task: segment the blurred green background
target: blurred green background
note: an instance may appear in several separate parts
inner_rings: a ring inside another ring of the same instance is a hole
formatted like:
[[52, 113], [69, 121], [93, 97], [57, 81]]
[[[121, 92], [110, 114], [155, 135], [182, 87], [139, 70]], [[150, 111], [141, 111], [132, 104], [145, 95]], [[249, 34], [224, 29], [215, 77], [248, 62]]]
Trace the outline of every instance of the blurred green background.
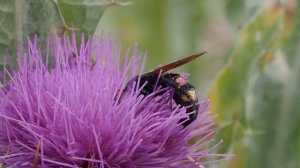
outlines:
[[294, 0], [185, 0], [141, 0], [123, 1], [87, 0], [0, 0], [0, 54], [8, 53], [14, 56], [18, 42], [25, 41], [28, 35], [39, 34], [41, 43], [45, 43], [48, 32], [65, 32], [73, 29], [69, 27], [75, 27], [76, 31], [94, 34], [111, 32], [112, 36], [120, 41], [124, 49], [133, 48], [136, 42], [140, 52], [148, 55], [146, 65], [147, 70], [191, 54], [203, 51], [209, 52], [198, 60], [179, 68], [175, 72], [187, 72], [191, 74], [190, 80], [198, 89], [202, 98], [210, 97], [212, 114], [217, 114], [216, 123], [219, 127], [215, 139], [223, 139], [224, 143], [220, 146], [218, 153], [234, 153], [236, 156], [225, 162], [207, 167], [242, 168], [300, 168], [300, 58], [299, 54], [300, 46], [300, 1]]

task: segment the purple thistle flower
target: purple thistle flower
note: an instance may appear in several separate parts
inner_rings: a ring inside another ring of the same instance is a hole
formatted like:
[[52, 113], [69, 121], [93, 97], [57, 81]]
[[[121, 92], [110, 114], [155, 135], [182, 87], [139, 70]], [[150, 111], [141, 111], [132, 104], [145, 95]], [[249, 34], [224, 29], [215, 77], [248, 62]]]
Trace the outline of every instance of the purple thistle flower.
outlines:
[[[85, 168], [94, 167], [106, 168], [111, 167], [129, 168], [140, 167], [146, 168], [161, 167], [179, 168], [186, 167], [202, 167], [210, 163], [217, 162], [219, 157], [223, 159], [229, 155], [213, 154], [212, 151], [219, 143], [207, 149], [207, 144], [213, 143], [211, 139], [214, 129], [212, 118], [208, 116], [209, 100], [203, 100], [199, 102], [200, 108], [197, 120], [184, 129], [178, 122], [181, 118], [186, 118], [185, 108], [170, 103], [170, 90], [157, 97], [154, 93], [146, 97], [139, 94], [140, 88], [133, 88], [121, 97], [119, 93], [126, 85], [127, 79], [138, 75], [138, 57], [136, 50], [130, 59], [128, 51], [124, 57], [124, 61], [121, 61], [121, 49], [111, 40], [98, 39], [93, 41], [89, 38], [85, 44], [83, 39], [80, 48], [76, 46], [75, 38], [69, 39], [65, 37], [57, 40], [53, 43], [53, 50], [47, 49], [46, 60], [42, 60], [41, 52], [38, 48], [37, 39], [29, 40], [26, 54], [19, 53], [18, 60], [19, 68], [12, 76], [10, 81], [6, 82], [0, 92], [0, 162], [9, 167], [40, 167], [44, 168], [57, 167], [81, 167]], [[54, 65], [49, 63], [54, 59]], [[157, 89], [156, 93], [162, 91]]]

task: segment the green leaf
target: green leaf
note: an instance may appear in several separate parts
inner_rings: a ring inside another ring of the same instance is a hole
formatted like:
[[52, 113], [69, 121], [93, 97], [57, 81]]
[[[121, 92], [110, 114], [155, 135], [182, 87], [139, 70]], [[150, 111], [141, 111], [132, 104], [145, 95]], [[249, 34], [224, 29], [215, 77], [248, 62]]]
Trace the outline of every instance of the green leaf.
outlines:
[[[64, 30], [60, 28], [66, 28], [73, 27], [79, 29], [84, 33], [93, 34], [96, 27], [104, 11], [108, 6], [117, 5], [124, 5], [124, 3], [112, 2], [111, 1], [103, 3], [105, 1], [89, 0], [84, 1], [80, 0], [28, 0], [2, 0], [0, 3], [0, 43], [0, 50], [1, 58], [2, 60], [4, 55], [8, 53], [11, 58], [9, 58], [13, 63], [11, 64], [16, 64], [16, 57], [17, 49], [19, 44], [26, 44], [27, 38], [36, 35], [39, 37], [39, 44], [43, 52], [46, 44], [49, 33], [59, 31], [60, 34]], [[0, 60], [0, 64], [4, 61]]]
[[[299, 139], [300, 131], [300, 115], [299, 111], [300, 107], [300, 94], [299, 90], [300, 82], [300, 58], [298, 54], [300, 53], [300, 39], [299, 32], [300, 24], [299, 20], [293, 20], [298, 22], [296, 24], [291, 31], [289, 28], [290, 21], [294, 16], [287, 13], [292, 11], [285, 11], [287, 15], [285, 17], [286, 20], [283, 35], [289, 34], [284, 41], [280, 41], [280, 46], [275, 47], [273, 52], [267, 53], [260, 57], [260, 63], [257, 63], [258, 66], [262, 65], [261, 70], [257, 68], [253, 69], [250, 78], [250, 82], [246, 93], [247, 97], [246, 98], [247, 114], [250, 125], [253, 130], [260, 130], [263, 134], [247, 137], [249, 144], [249, 150], [248, 167], [265, 167], [280, 168], [284, 167], [289, 168], [293, 168], [300, 167]], [[298, 3], [298, 9], [300, 8], [300, 4]], [[300, 16], [298, 12], [297, 19]]]
[[56, 3], [60, 13], [61, 18], [66, 28], [72, 30], [78, 30], [87, 34], [93, 35], [96, 28], [102, 15], [107, 7], [117, 5], [126, 5], [129, 3], [123, 3], [104, 0], [54, 0], [55, 4]]
[[14, 1], [8, 0], [4, 0], [0, 1], [0, 46], [0, 56], [1, 54], [0, 60], [0, 64], [4, 63], [3, 62], [3, 56], [5, 55], [8, 48], [15, 48], [16, 42], [15, 28], [16, 26], [14, 21], [15, 15], [15, 6], [17, 6], [17, 4], [15, 5]]
[[[241, 117], [241, 112], [243, 108], [244, 97], [244, 93], [248, 82], [249, 82], [249, 73], [253, 63], [256, 61], [261, 54], [265, 50], [277, 39], [281, 30], [280, 23], [281, 25], [281, 20], [280, 13], [269, 8], [263, 8], [256, 13], [253, 17], [252, 21], [242, 30], [237, 40], [236, 44], [235, 49], [232, 53], [230, 61], [222, 71], [217, 80], [212, 90], [210, 95], [212, 102], [212, 111], [220, 116], [216, 119], [220, 122], [225, 123], [233, 119], [237, 119]], [[245, 120], [241, 122], [245, 124]]]
[[[226, 144], [225, 145], [228, 149], [234, 143], [241, 143], [247, 134], [251, 135], [255, 135], [257, 131], [248, 130], [248, 122], [246, 116], [247, 107], [246, 100], [246, 96], [247, 88], [250, 82], [251, 71], [263, 53], [271, 48], [272, 44], [280, 37], [282, 18], [280, 12], [271, 7], [264, 7], [252, 16], [251, 22], [248, 23], [241, 32], [238, 38], [237, 43], [233, 52], [229, 63], [222, 71], [215, 84], [210, 95], [212, 103], [212, 111], [219, 115], [217, 122], [221, 125], [228, 124], [233, 124], [231, 136], [238, 134], [235, 130], [238, 122], [244, 126], [243, 134], [238, 133], [239, 136], [231, 139], [225, 139]], [[236, 153], [236, 157], [238, 158], [245, 155], [244, 153]], [[221, 129], [218, 134], [222, 134], [225, 130]], [[254, 68], [259, 68], [258, 66]]]
[[277, 168], [285, 167], [289, 168], [298, 167], [296, 164], [297, 158], [295, 154], [296, 152], [294, 148], [295, 144], [294, 137], [300, 122], [298, 110], [300, 109], [299, 103], [300, 99], [300, 95], [298, 91], [300, 83], [300, 71], [294, 68], [300, 68], [300, 59], [296, 60], [295, 65], [289, 65], [284, 54], [278, 51], [274, 53], [271, 53], [272, 59], [263, 66], [261, 71], [257, 68], [252, 72], [249, 78], [251, 81], [249, 84], [246, 94], [246, 102], [245, 100], [247, 118], [252, 130], [258, 131], [262, 134], [248, 136], [249, 146], [249, 158], [248, 163], [249, 167], [272, 167]]
[[[300, 40], [298, 32], [300, 26], [298, 22], [294, 28], [294, 33], [290, 33], [292, 25], [295, 23], [294, 16], [287, 15], [288, 9], [278, 4], [273, 4], [263, 8], [257, 13], [253, 14], [251, 21], [247, 24], [241, 32], [238, 40], [229, 62], [223, 70], [215, 83], [211, 93], [212, 109], [213, 112], [219, 114], [217, 121], [218, 124], [223, 126], [218, 133], [218, 136], [225, 135], [225, 148], [234, 152], [236, 156], [229, 162], [227, 166], [232, 168], [239, 167], [258, 168], [280, 168], [285, 167], [290, 168], [299, 167], [299, 137], [300, 133], [299, 129], [300, 117], [299, 108], [300, 94], [299, 90], [300, 82], [300, 57], [296, 54], [300, 52]], [[242, 145], [243, 150], [239, 150]]]
[[19, 44], [26, 44], [27, 38], [35, 35], [39, 36], [40, 45], [45, 46], [46, 40], [51, 29], [61, 26], [60, 20], [57, 13], [56, 7], [51, 1], [45, 0], [7, 0], [2, 0], [0, 3], [0, 25], [0, 49], [1, 59], [3, 59], [4, 55], [8, 54], [12, 58], [7, 58], [13, 63], [11, 64], [16, 64], [16, 57], [17, 49]]

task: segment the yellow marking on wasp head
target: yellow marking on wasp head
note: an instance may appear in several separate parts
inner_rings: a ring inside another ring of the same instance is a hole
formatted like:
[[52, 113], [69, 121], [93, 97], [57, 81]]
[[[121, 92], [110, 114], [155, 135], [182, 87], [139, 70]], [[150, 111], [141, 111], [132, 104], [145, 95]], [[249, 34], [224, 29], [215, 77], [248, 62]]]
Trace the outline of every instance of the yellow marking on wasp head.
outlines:
[[184, 78], [180, 77], [176, 77], [178, 78], [175, 78], [175, 82], [180, 86], [185, 85], [187, 82]]

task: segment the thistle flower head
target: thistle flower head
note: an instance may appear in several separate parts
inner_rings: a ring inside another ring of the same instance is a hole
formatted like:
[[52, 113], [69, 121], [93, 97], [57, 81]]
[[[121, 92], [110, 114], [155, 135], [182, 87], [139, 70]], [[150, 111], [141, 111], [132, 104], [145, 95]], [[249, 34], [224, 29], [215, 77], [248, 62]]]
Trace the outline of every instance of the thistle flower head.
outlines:
[[[186, 118], [185, 108], [170, 102], [170, 92], [165, 92], [157, 97], [155, 93], [145, 97], [138, 93], [142, 88], [134, 87], [124, 94], [120, 94], [126, 85], [126, 81], [140, 73], [138, 66], [138, 57], [136, 50], [131, 58], [128, 51], [121, 59], [121, 48], [112, 41], [102, 39], [82, 41], [77, 47], [75, 38], [69, 39], [65, 37], [57, 40], [47, 50], [46, 56], [42, 57], [36, 38], [28, 41], [28, 48], [25, 54], [20, 53], [18, 57], [18, 68], [0, 91], [0, 160], [5, 166], [18, 167], [81, 167], [85, 168], [94, 167], [106, 168], [111, 167], [129, 168], [138, 167], [200, 167], [215, 161], [205, 161], [205, 157], [220, 156], [212, 153], [216, 145], [209, 149], [204, 148], [209, 142], [214, 130], [212, 121], [208, 114], [209, 100], [203, 100], [199, 102], [198, 119], [184, 129], [178, 122], [181, 118]], [[157, 93], [162, 91], [158, 89]]]

